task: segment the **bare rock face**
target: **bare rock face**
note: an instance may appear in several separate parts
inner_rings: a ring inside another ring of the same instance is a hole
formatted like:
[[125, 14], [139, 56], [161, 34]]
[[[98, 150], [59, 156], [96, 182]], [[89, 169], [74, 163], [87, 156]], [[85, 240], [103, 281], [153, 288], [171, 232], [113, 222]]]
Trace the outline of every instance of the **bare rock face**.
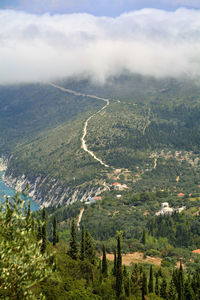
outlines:
[[39, 174], [33, 178], [27, 178], [24, 174], [20, 177], [16, 177], [11, 173], [7, 174], [5, 173], [2, 178], [5, 183], [17, 191], [22, 192], [28, 189], [29, 196], [33, 198], [37, 202], [40, 207], [56, 206], [61, 205], [69, 205], [78, 201], [84, 202], [91, 198], [92, 196], [96, 196], [102, 193], [107, 187], [101, 187], [98, 185], [92, 187], [92, 188], [88, 186], [88, 188], [64, 186], [59, 180], [53, 179], [48, 176], [43, 176]]

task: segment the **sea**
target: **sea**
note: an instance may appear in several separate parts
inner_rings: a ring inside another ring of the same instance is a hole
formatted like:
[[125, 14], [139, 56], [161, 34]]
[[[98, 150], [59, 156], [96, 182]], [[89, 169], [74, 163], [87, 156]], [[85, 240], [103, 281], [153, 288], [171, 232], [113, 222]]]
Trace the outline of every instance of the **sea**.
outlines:
[[[0, 202], [4, 202], [5, 200], [5, 196], [12, 197], [14, 196], [16, 192], [15, 190], [11, 188], [3, 182], [2, 177], [4, 173], [5, 172], [0, 172]], [[37, 202], [30, 197], [26, 196], [25, 198], [22, 194], [22, 198], [26, 200], [24, 201], [30, 201], [30, 207], [32, 211], [36, 211], [39, 210], [39, 206], [38, 206]]]

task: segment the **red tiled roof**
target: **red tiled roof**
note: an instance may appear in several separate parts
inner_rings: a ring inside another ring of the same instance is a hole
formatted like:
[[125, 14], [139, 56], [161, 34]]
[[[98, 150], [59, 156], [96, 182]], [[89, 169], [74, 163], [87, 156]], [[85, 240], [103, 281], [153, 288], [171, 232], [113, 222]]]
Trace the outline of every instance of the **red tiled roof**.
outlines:
[[180, 197], [182, 197], [186, 194], [182, 193], [176, 194]]
[[115, 182], [113, 185], [115, 186], [120, 185], [121, 185], [119, 182]]
[[193, 250], [192, 252], [198, 254], [200, 254], [200, 249], [195, 249], [197, 250]]
[[94, 197], [94, 200], [101, 200], [103, 198], [101, 196], [98, 196]]

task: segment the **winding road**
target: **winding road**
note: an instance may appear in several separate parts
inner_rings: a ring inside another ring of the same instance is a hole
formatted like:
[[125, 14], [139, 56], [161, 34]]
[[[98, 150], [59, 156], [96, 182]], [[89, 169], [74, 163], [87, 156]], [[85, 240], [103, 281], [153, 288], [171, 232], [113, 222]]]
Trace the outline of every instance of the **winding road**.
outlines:
[[96, 100], [100, 100], [105, 102], [106, 104], [98, 111], [92, 115], [85, 121], [83, 130], [83, 134], [81, 138], [81, 145], [82, 149], [86, 152], [102, 165], [107, 168], [111, 167], [108, 165], [95, 155], [93, 151], [89, 150], [87, 145], [86, 142], [85, 138], [87, 134], [87, 132], [88, 122], [95, 116], [100, 113], [107, 108], [110, 104], [110, 103], [109, 99], [104, 98], [93, 95], [85, 94], [80, 93], [73, 90], [64, 88], [58, 85], [51, 82], [49, 82], [50, 85], [64, 92], [65, 92], [78, 96], [88, 97]]

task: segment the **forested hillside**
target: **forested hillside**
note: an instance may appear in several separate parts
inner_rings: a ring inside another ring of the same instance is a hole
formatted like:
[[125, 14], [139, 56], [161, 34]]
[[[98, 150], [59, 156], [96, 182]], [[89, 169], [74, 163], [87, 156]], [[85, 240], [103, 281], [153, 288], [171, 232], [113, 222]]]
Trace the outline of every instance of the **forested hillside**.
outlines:
[[[199, 83], [186, 79], [173, 80], [169, 79], [157, 80], [150, 77], [145, 77], [134, 75], [128, 75], [117, 78], [112, 78], [104, 85], [91, 84], [88, 80], [72, 80], [57, 82], [61, 86], [81, 93], [75, 95], [46, 84], [25, 85], [1, 87], [0, 100], [0, 124], [1, 154], [10, 157], [7, 173], [15, 177], [24, 174], [34, 184], [38, 177], [46, 183], [38, 189], [43, 189], [43, 195], [48, 189], [47, 181], [51, 186], [53, 182], [57, 182], [56, 190], [71, 187], [82, 189], [82, 194], [89, 190], [112, 186], [115, 181], [119, 181], [133, 191], [153, 191], [159, 189], [171, 189], [190, 193], [197, 191], [200, 178], [199, 170], [200, 112]], [[89, 150], [93, 151], [97, 157], [111, 168], [105, 168], [81, 148], [81, 140], [85, 121], [103, 107], [103, 101], [86, 96], [91, 94], [106, 98], [110, 100], [107, 108], [89, 120], [85, 139]], [[121, 173], [114, 177], [113, 170], [120, 169]], [[66, 202], [68, 196], [64, 197]]]
[[[111, 299], [123, 300], [130, 299], [136, 300], [143, 299], [166, 299], [170, 300], [177, 299], [190, 299], [194, 300], [199, 299], [200, 295], [199, 277], [200, 275], [197, 262], [192, 271], [186, 269], [179, 257], [178, 267], [174, 268], [166, 258], [162, 260], [161, 266], [145, 263], [145, 255], [142, 263], [136, 263], [128, 266], [124, 265], [124, 259], [122, 247], [123, 242], [122, 237], [122, 232], [118, 231], [115, 237], [115, 241], [113, 245], [114, 261], [108, 261], [107, 244], [103, 244], [100, 250], [95, 250], [95, 243], [88, 229], [82, 227], [81, 231], [77, 232], [76, 219], [70, 219], [70, 227], [69, 240], [67, 243], [60, 239], [60, 234], [58, 230], [55, 214], [51, 223], [52, 230], [51, 243], [47, 237], [47, 224], [49, 216], [45, 208], [39, 214], [32, 216], [29, 205], [25, 206], [18, 194], [9, 201], [8, 200], [1, 206], [0, 217], [1, 228], [0, 233], [1, 258], [0, 265], [0, 295], [2, 299], [67, 299], [71, 300], [78, 299], [102, 299], [106, 300]], [[145, 242], [145, 238], [143, 234], [143, 242]], [[194, 255], [191, 260], [195, 260]]]

